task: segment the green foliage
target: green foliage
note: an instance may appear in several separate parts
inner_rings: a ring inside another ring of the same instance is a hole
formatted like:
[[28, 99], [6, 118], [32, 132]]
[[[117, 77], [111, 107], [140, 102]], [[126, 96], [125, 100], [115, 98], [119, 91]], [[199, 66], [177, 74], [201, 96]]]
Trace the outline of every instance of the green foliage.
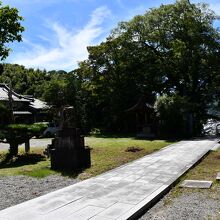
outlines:
[[4, 119], [3, 118], [8, 116], [9, 112], [8, 108], [2, 103], [0, 103], [0, 119]]
[[47, 124], [43, 123], [36, 123], [34, 124], [29, 126], [29, 128], [34, 135], [36, 136], [36, 134], [39, 135], [37, 134], [42, 134], [42, 132], [49, 126]]
[[47, 85], [54, 73], [55, 75], [56, 73], [57, 72], [53, 73], [39, 70], [35, 70], [32, 68], [26, 68], [23, 66], [15, 64], [3, 64], [2, 67], [2, 71], [0, 71], [0, 82], [2, 83], [11, 84], [11, 86], [16, 93], [27, 95], [33, 95], [37, 98], [42, 98], [42, 93], [43, 95], [45, 85]]
[[[136, 16], [129, 22], [123, 22], [113, 32], [113, 38], [124, 37], [128, 40], [137, 44], [139, 50], [147, 49], [151, 52], [153, 57], [156, 57], [157, 64], [160, 70], [159, 72], [154, 69], [155, 78], [159, 76], [161, 85], [159, 93], [164, 92], [168, 93], [176, 91], [181, 96], [187, 96], [193, 102], [200, 103], [204, 107], [208, 98], [208, 91], [212, 88], [215, 77], [219, 74], [219, 62], [220, 36], [218, 30], [213, 27], [213, 23], [216, 18], [215, 13], [208, 9], [207, 5], [201, 4], [200, 5], [192, 4], [186, 0], [179, 0], [174, 4], [162, 5], [158, 8], [152, 9], [147, 12], [142, 16]], [[155, 85], [154, 81], [151, 82]]]
[[0, 56], [1, 60], [5, 59], [9, 54], [10, 50], [7, 45], [7, 44], [11, 42], [16, 41], [20, 42], [22, 39], [21, 34], [24, 30], [20, 23], [23, 19], [20, 15], [19, 17], [18, 10], [15, 8], [11, 8], [8, 6], [2, 6], [2, 2], [0, 0], [0, 22], [1, 26], [0, 33]]
[[99, 135], [101, 134], [101, 130], [98, 128], [92, 128], [89, 134], [93, 136], [94, 134], [94, 136]]
[[[82, 82], [82, 88], [88, 92], [89, 96], [89, 102], [93, 103], [93, 108], [90, 107], [89, 117], [94, 119], [95, 123], [100, 123], [100, 117], [105, 128], [110, 123], [115, 123], [115, 120], [119, 122], [124, 110], [130, 107], [136, 103], [140, 97], [146, 97], [146, 101], [150, 103], [154, 102], [156, 94], [168, 94], [177, 93], [182, 97], [186, 97], [189, 102], [193, 104], [192, 108], [194, 120], [200, 122], [203, 117], [205, 117], [206, 109], [211, 97], [215, 80], [220, 73], [220, 35], [218, 30], [213, 27], [213, 23], [217, 16], [204, 4], [192, 4], [186, 0], [178, 0], [174, 4], [162, 5], [158, 8], [151, 9], [144, 14], [136, 16], [128, 22], [121, 22], [112, 32], [106, 41], [97, 46], [88, 47], [89, 57], [86, 61], [80, 63], [80, 67], [75, 72], [79, 77]], [[91, 111], [96, 115], [91, 115]], [[93, 124], [93, 126], [98, 126], [98, 124]]]
[[38, 135], [43, 130], [46, 128], [45, 125], [41, 124], [35, 124], [31, 125], [23, 124], [10, 124], [2, 129], [1, 132], [1, 139], [3, 140], [5, 139], [8, 144], [9, 142], [10, 147], [9, 151], [11, 155], [17, 155], [18, 151], [18, 145], [19, 145], [26, 142], [31, 138], [34, 136]]
[[[11, 124], [7, 126], [6, 131], [8, 128], [9, 132], [10, 130], [8, 138], [13, 138], [14, 135], [18, 135], [18, 137], [21, 136], [25, 139], [30, 138], [34, 136], [47, 128], [47, 125], [42, 123], [38, 123], [40, 124], [34, 124], [30, 125], [24, 124]], [[12, 136], [12, 137], [10, 136], [11, 134]]]
[[[50, 81], [45, 85], [44, 90], [43, 96], [44, 100], [48, 102], [50, 104], [58, 107], [66, 105], [70, 103], [71, 101], [72, 95], [73, 95], [75, 91], [72, 91], [68, 86], [68, 79], [66, 75], [61, 75], [57, 74], [52, 76]], [[55, 97], [57, 98], [54, 98]]]
[[85, 105], [86, 100], [85, 99], [83, 93], [81, 89], [79, 80], [78, 80], [72, 72], [68, 73], [60, 74], [55, 74], [51, 76], [51, 78], [44, 87], [44, 91], [42, 97], [48, 103], [53, 106], [53, 108], [55, 115], [61, 111], [64, 106], [74, 106], [75, 113], [77, 126], [81, 127], [85, 127], [86, 126]]
[[[219, 100], [220, 58], [220, 33], [212, 24], [218, 17], [204, 4], [192, 4], [187, 0], [179, 0], [172, 4], [162, 5], [160, 7], [151, 9], [142, 15], [138, 15], [127, 22], [122, 22], [115, 28], [107, 39], [99, 45], [88, 47], [89, 58], [79, 63], [79, 68], [69, 73], [62, 71], [44, 71], [24, 68], [23, 66], [6, 64], [3, 65], [3, 71], [0, 75], [0, 82], [11, 83], [17, 93], [32, 95], [45, 100], [55, 107], [58, 112], [64, 105], [71, 105], [75, 107], [78, 125], [89, 130], [93, 127], [102, 127], [116, 131], [124, 128], [122, 118], [126, 109], [131, 108], [142, 96], [148, 103], [153, 104], [157, 95], [167, 94], [170, 98], [174, 93], [191, 104], [186, 108], [193, 118], [195, 132], [199, 130], [201, 122], [206, 116], [207, 108], [211, 102]], [[175, 108], [170, 106], [172, 102], [167, 100], [171, 113]], [[180, 105], [175, 101], [175, 105]]]
[[187, 102], [186, 98], [184, 98], [178, 95], [175, 94], [171, 96], [165, 95], [158, 97], [155, 103], [155, 108], [159, 121], [159, 135], [163, 137], [180, 137], [186, 135], [187, 135], [187, 124], [186, 117], [188, 113], [189, 115], [189, 109], [191, 109], [191, 105]]
[[182, 113], [186, 108], [186, 100], [182, 97], [176, 94], [171, 95], [173, 96], [169, 96], [166, 94], [162, 96], [160, 96], [158, 97], [155, 103], [155, 109], [157, 113], [158, 117], [159, 117], [162, 119], [169, 117], [167, 116], [172, 117], [173, 114], [178, 115]]
[[32, 95], [36, 98], [41, 99], [45, 101], [49, 104], [53, 106], [52, 112], [56, 113], [61, 106], [68, 105], [72, 105], [75, 109], [78, 122], [78, 126], [82, 126], [85, 127], [87, 123], [87, 118], [85, 110], [85, 106], [89, 103], [87, 93], [81, 87], [80, 80], [76, 77], [74, 72], [68, 73], [64, 71], [48, 71], [35, 70], [31, 68], [26, 68], [23, 66], [15, 64], [2, 64], [2, 73], [0, 70], [0, 83], [12, 84], [10, 85], [17, 93], [27, 95]]

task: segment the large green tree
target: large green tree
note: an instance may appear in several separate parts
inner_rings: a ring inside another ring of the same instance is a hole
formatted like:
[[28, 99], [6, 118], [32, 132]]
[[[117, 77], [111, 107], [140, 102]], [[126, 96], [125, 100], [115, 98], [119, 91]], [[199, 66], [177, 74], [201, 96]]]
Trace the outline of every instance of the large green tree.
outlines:
[[85, 102], [84, 97], [82, 94], [82, 90], [81, 90], [79, 81], [75, 76], [73, 72], [67, 73], [64, 71], [53, 71], [55, 72], [49, 74], [51, 74], [51, 78], [43, 87], [43, 93], [42, 98], [49, 104], [54, 107], [53, 108], [54, 116], [57, 117], [61, 112], [65, 106], [74, 106], [75, 114], [75, 118], [77, 125], [84, 128], [85, 122], [85, 116], [84, 107], [86, 100]]
[[[112, 121], [117, 122], [126, 109], [135, 104], [140, 97], [142, 95], [146, 96], [149, 102], [153, 102], [153, 96], [152, 91], [159, 91], [160, 81], [161, 81], [160, 77], [154, 76], [154, 71], [160, 72], [160, 70], [157, 65], [157, 61], [155, 56], [148, 48], [141, 50], [136, 43], [130, 42], [124, 37], [120, 37], [113, 39], [110, 36], [106, 41], [97, 46], [88, 47], [89, 55], [89, 59], [80, 63], [80, 68], [75, 71], [79, 78], [82, 82], [82, 86], [86, 91], [90, 93], [90, 100], [93, 104], [91, 112], [91, 106], [88, 106], [89, 110], [90, 118], [94, 118], [95, 124], [102, 124], [105, 126], [112, 127]], [[113, 127], [119, 126], [118, 122]], [[90, 114], [95, 113], [93, 116]]]
[[37, 98], [41, 98], [44, 91], [44, 88], [51, 79], [51, 77], [53, 74], [53, 72], [48, 72], [44, 70], [35, 69], [31, 68], [25, 68], [24, 66], [16, 64], [4, 64], [0, 66], [2, 67], [2, 71], [0, 71], [0, 83], [3, 83], [10, 84], [13, 89], [14, 90], [18, 93], [20, 94], [33, 95]]
[[190, 96], [193, 100], [200, 101], [206, 94], [208, 87], [212, 86], [214, 77], [218, 74], [219, 66], [219, 62], [220, 36], [218, 31], [213, 26], [213, 22], [217, 17], [212, 11], [208, 9], [207, 5], [201, 4], [198, 5], [192, 4], [187, 0], [181, 0], [173, 4], [167, 5], [163, 5], [156, 9], [152, 9], [143, 15], [135, 17], [132, 21], [123, 23], [114, 31], [114, 36], [126, 36], [129, 40], [138, 41], [141, 48], [149, 48], [157, 57], [159, 67], [160, 65], [163, 81], [163, 87], [166, 92], [171, 92], [176, 91], [183, 96]]
[[8, 46], [8, 43], [10, 43], [14, 41], [16, 41], [20, 42], [22, 39], [21, 33], [25, 30], [24, 29], [21, 24], [21, 22], [23, 19], [19, 14], [18, 10], [16, 8], [12, 8], [8, 6], [2, 6], [2, 2], [0, 0], [0, 59], [2, 60], [6, 58], [9, 55], [10, 49]]
[[172, 4], [162, 5], [158, 8], [151, 9], [144, 14], [136, 16], [131, 20], [127, 22], [121, 22], [112, 32], [106, 41], [95, 47], [88, 47], [89, 55], [88, 60], [81, 64], [81, 70], [77, 71], [84, 76], [84, 83], [93, 96], [98, 97], [104, 109], [112, 109], [112, 115], [122, 113], [124, 108], [143, 95], [150, 97], [156, 94], [177, 94], [182, 97], [186, 97], [193, 107], [191, 111], [194, 118], [194, 122], [200, 123], [205, 114], [207, 105], [211, 100], [215, 78], [219, 75], [220, 65], [220, 34], [213, 24], [217, 17], [205, 4], [192, 4], [187, 0], [180, 0]]
[[30, 68], [25, 68], [24, 66], [16, 64], [1, 64], [2, 72], [0, 72], [0, 83], [10, 84], [14, 91], [20, 94], [27, 95], [32, 95], [36, 98], [42, 99], [47, 102], [51, 105], [58, 109], [62, 106], [69, 105], [73, 105], [75, 108], [78, 119], [80, 125], [81, 121], [84, 125], [86, 119], [84, 109], [85, 103], [87, 103], [88, 98], [83, 95], [79, 79], [77, 79], [73, 71], [68, 73], [62, 70], [58, 71], [49, 71]]

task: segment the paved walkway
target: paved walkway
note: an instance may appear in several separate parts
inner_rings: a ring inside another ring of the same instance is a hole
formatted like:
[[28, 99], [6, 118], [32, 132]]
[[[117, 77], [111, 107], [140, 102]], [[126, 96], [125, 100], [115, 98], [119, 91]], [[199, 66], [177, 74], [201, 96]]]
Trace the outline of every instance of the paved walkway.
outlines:
[[95, 220], [113, 220], [135, 219], [136, 215], [141, 209], [146, 208], [154, 201], [179, 177], [184, 173], [203, 156], [216, 144], [216, 140], [195, 140], [193, 141], [182, 141], [164, 148], [157, 152], [153, 153], [133, 162], [98, 176], [78, 183], [62, 189], [12, 207], [0, 211], [0, 220], [36, 220], [84, 220], [88, 219]]
[[[32, 138], [31, 140], [30, 138], [30, 143], [31, 149], [34, 148], [46, 148], [48, 144], [51, 144], [51, 138], [41, 138], [43, 139]], [[3, 143], [0, 142], [0, 151], [3, 150], [8, 150], [9, 148], [9, 144]], [[19, 149], [24, 149], [24, 144], [20, 145], [19, 144]]]

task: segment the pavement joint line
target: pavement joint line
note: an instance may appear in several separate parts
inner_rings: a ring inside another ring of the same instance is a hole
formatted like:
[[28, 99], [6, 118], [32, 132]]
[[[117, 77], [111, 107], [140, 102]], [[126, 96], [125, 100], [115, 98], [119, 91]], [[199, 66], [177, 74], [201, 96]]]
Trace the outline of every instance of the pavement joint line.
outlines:
[[[180, 177], [204, 158], [216, 144], [216, 140], [192, 140], [188, 141], [182, 141], [168, 146], [159, 151], [153, 153], [100, 175], [75, 184], [70, 186], [31, 200], [9, 208], [0, 211], [0, 220], [5, 219], [9, 220], [16, 219], [16, 215], [25, 219], [24, 210], [28, 210], [26, 218], [29, 220], [36, 219], [33, 214], [39, 215], [39, 220], [50, 220], [47, 216], [47, 214], [41, 214], [37, 211], [44, 206], [44, 201], [47, 201], [46, 206], [48, 210], [54, 208], [49, 206], [55, 204], [59, 206], [56, 210], [57, 216], [51, 220], [65, 220], [66, 218], [62, 216], [62, 211], [64, 207], [67, 210], [75, 206], [74, 216], [80, 216], [80, 219], [86, 220], [89, 219], [115, 219], [119, 220], [134, 219], [147, 209], [157, 202], [164, 194], [170, 190], [173, 185], [179, 181]], [[116, 178], [130, 169], [128, 167], [132, 167], [133, 176], [139, 171], [140, 178], [134, 181], [126, 181], [126, 178]], [[81, 194], [76, 194], [76, 197], [81, 195], [83, 196], [72, 202], [64, 199], [72, 192], [74, 196], [77, 191]], [[132, 199], [132, 195], [137, 195], [140, 194], [144, 194], [147, 196], [140, 200]], [[162, 165], [148, 168], [144, 165], [150, 162], [149, 166], [157, 163]], [[93, 185], [101, 183], [95, 190], [89, 191], [89, 187], [93, 189]], [[176, 162], [180, 160], [180, 165], [176, 167], [176, 172], [175, 169], [175, 165], [172, 161]], [[159, 171], [153, 175], [157, 175], [152, 180], [151, 178], [152, 172]], [[161, 158], [167, 158], [169, 159], [165, 164]], [[92, 201], [85, 202], [91, 198], [88, 197], [91, 192]], [[56, 198], [61, 201], [61, 204], [56, 204]], [[98, 205], [105, 201], [105, 207], [101, 205]], [[137, 181], [145, 176], [142, 182]], [[104, 175], [108, 175], [110, 176], [107, 180]], [[108, 190], [103, 194], [102, 190], [104, 189]], [[101, 182], [108, 185], [106, 186], [102, 186]], [[86, 190], [88, 190], [89, 195], [86, 195]], [[49, 210], [52, 215], [54, 210]], [[104, 179], [98, 179], [102, 176]], [[83, 189], [82, 193], [79, 191]], [[113, 202], [111, 205], [111, 199]], [[97, 207], [94, 209], [91, 207]], [[86, 213], [84, 213], [85, 208]], [[83, 218], [81, 215], [83, 213]]]
[[81, 197], [75, 200], [73, 200], [61, 206], [49, 211], [49, 212], [46, 213], [50, 213], [57, 210], [62, 208], [70, 204], [82, 199], [84, 197]]

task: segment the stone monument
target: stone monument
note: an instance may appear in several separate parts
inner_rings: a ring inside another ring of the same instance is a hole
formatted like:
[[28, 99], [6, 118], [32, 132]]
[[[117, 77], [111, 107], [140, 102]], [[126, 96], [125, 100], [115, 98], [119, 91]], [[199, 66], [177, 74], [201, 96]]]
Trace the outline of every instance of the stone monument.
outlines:
[[90, 151], [89, 147], [85, 147], [84, 138], [80, 133], [80, 129], [76, 127], [76, 122], [75, 118], [74, 109], [71, 105], [63, 109], [60, 116], [61, 120], [60, 121], [60, 129], [57, 134], [55, 138], [52, 140], [52, 144], [48, 146], [48, 152], [50, 156], [51, 160], [51, 169], [60, 169], [73, 170], [90, 167], [91, 166]]

